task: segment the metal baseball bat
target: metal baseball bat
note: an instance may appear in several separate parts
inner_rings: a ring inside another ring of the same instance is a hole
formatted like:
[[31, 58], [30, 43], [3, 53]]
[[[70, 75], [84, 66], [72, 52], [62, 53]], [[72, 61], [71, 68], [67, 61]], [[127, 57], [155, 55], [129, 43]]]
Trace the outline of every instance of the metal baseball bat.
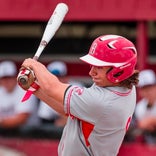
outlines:
[[[64, 3], [58, 3], [56, 7], [51, 16], [47, 24], [42, 37], [41, 41], [37, 50], [33, 58], [33, 59], [38, 60], [43, 51], [49, 42], [53, 37], [63, 21], [67, 12], [68, 12], [68, 6]], [[28, 79], [29, 78], [25, 75], [18, 77], [18, 82], [22, 84], [27, 84]]]

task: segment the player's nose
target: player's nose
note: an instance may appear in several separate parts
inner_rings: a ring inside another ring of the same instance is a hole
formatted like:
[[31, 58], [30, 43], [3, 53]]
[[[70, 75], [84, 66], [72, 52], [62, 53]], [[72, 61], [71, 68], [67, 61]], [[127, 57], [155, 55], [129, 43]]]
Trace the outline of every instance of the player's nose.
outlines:
[[96, 75], [96, 71], [94, 66], [90, 66], [90, 68], [89, 75], [92, 76]]

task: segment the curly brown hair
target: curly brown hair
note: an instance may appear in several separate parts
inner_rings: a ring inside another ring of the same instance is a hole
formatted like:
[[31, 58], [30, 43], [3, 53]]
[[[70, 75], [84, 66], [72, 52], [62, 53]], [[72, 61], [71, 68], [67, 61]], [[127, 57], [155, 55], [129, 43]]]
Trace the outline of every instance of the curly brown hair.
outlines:
[[139, 77], [138, 79], [139, 75], [139, 70], [135, 70], [133, 75], [131, 76], [127, 79], [119, 83], [120, 86], [125, 87], [131, 89], [134, 84], [136, 87], [139, 81]]

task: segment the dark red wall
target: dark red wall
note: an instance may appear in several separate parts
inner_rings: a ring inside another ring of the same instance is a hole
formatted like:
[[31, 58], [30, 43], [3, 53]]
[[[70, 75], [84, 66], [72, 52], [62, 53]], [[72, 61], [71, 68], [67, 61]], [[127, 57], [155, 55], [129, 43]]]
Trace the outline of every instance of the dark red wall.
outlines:
[[8, 21], [12, 20], [12, 21], [16, 20], [33, 21], [46, 21], [48, 20], [56, 5], [60, 2], [65, 2], [69, 7], [69, 12], [66, 18], [66, 21], [106, 21], [115, 20], [119, 21], [136, 20], [155, 20], [156, 18], [156, 12], [155, 14], [156, 6], [156, 1], [154, 0], [127, 0], [129, 1], [123, 0], [69, 0], [30, 0], [1, 0], [0, 3], [0, 9], [1, 11], [0, 16], [0, 20]]

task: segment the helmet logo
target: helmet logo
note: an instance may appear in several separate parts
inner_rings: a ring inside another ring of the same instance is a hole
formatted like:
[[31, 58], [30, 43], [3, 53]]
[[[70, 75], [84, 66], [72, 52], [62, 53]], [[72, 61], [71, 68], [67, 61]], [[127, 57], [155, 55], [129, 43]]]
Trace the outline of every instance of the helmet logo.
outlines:
[[93, 43], [93, 45], [92, 45], [89, 53], [92, 54], [94, 54], [95, 50], [97, 46], [97, 43]]
[[110, 48], [115, 49], [117, 48], [113, 45], [118, 41], [116, 40], [114, 40], [110, 42], [109, 41], [108, 45]]
[[132, 49], [136, 54], [137, 52], [137, 51], [135, 47], [125, 47], [122, 49]]

